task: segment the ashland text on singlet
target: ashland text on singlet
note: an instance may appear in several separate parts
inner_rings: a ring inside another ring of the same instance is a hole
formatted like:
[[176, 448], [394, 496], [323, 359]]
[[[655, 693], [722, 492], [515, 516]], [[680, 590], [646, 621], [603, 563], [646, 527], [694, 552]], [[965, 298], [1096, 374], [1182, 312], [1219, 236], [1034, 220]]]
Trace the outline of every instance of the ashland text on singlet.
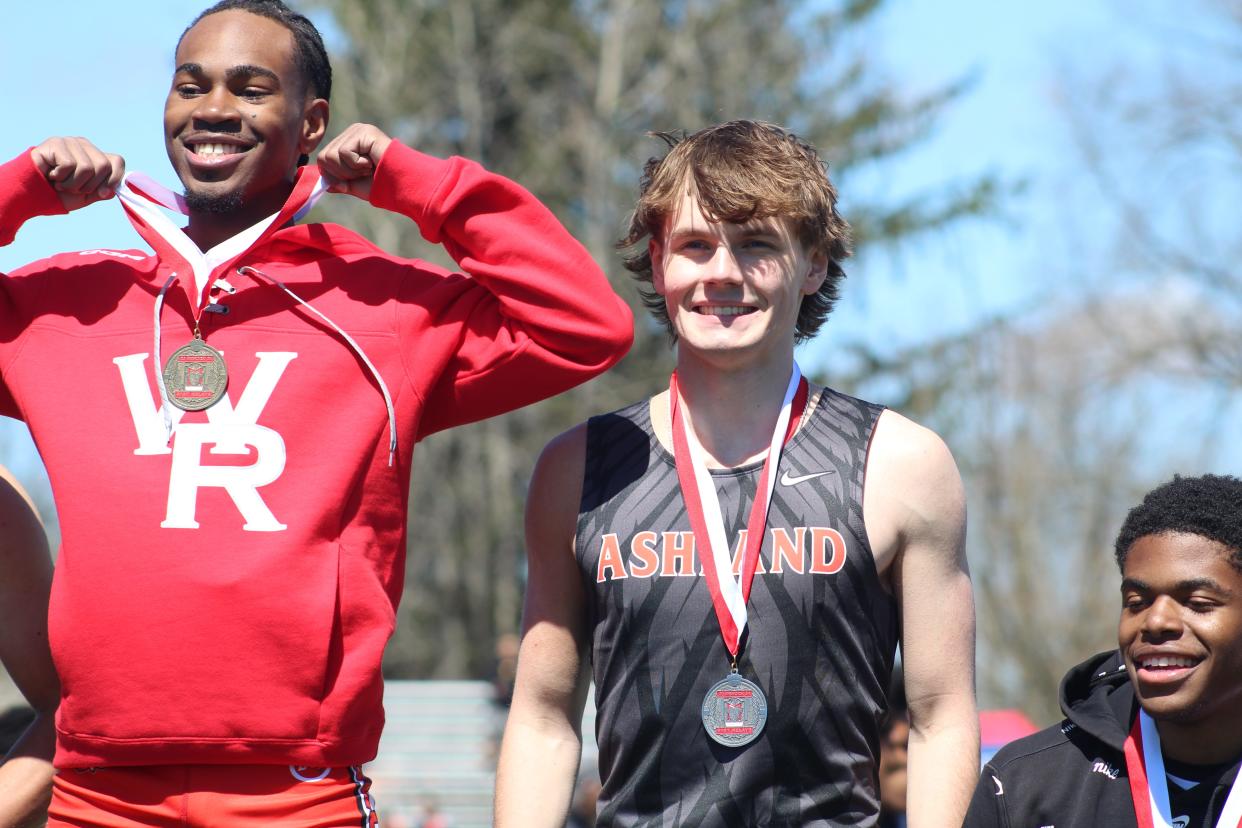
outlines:
[[[814, 398], [801, 428], [787, 444], [780, 463], [759, 564], [748, 604], [749, 619], [739, 664], [741, 673], [764, 688], [770, 715], [759, 741], [740, 749], [711, 743], [701, 725], [700, 706], [707, 690], [729, 671], [729, 662], [693, 538], [672, 457], [653, 436], [648, 401], [589, 420], [584, 485], [574, 549], [586, 589], [602, 778], [599, 825], [871, 825], [879, 808], [873, 770], [878, 759], [879, 729], [897, 641], [897, 608], [876, 572], [863, 523], [863, 484], [867, 450], [881, 407], [826, 389]], [[762, 462], [713, 473], [736, 567]]]

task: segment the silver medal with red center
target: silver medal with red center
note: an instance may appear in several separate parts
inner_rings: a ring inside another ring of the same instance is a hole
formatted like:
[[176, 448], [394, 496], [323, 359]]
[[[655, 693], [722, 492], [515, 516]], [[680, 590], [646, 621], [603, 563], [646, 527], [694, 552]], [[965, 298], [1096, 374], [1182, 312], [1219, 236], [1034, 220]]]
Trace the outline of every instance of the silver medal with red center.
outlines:
[[763, 730], [768, 714], [766, 698], [759, 686], [733, 671], [709, 690], [704, 699], [701, 712], [703, 725], [710, 738], [722, 745], [729, 747], [739, 747], [747, 745], [756, 740]]

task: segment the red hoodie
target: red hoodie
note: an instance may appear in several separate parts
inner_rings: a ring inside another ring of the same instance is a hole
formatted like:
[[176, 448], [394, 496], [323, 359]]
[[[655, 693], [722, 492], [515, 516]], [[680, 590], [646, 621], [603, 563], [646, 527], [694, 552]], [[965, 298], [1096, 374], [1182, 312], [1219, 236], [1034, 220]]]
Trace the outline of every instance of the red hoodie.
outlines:
[[[51, 643], [62, 686], [56, 766], [240, 762], [330, 766], [358, 764], [374, 758], [383, 722], [381, 660], [402, 588], [411, 453], [415, 442], [431, 432], [498, 414], [566, 390], [607, 369], [625, 353], [632, 335], [632, 316], [587, 253], [530, 193], [464, 159], [437, 160], [394, 142], [376, 171], [371, 202], [412, 218], [424, 238], [446, 246], [463, 273], [389, 255], [346, 228], [322, 224], [284, 227], [214, 272], [237, 289], [216, 299], [229, 313], [203, 315], [203, 337], [225, 355], [230, 377], [226, 398], [205, 411], [181, 413], [168, 442], [152, 365], [155, 299], [174, 265], [140, 251], [90, 251], [58, 255], [0, 278], [0, 412], [27, 421], [51, 478], [63, 535], [50, 612]], [[9, 242], [25, 219], [64, 211], [27, 153], [0, 168], [0, 244]], [[162, 359], [189, 341], [194, 323], [188, 292], [169, 290], [160, 317]], [[358, 352], [369, 357], [391, 393], [395, 413], [396, 463], [389, 466], [389, 416], [380, 389]], [[355, 339], [356, 347], [271, 281], [278, 280]]]

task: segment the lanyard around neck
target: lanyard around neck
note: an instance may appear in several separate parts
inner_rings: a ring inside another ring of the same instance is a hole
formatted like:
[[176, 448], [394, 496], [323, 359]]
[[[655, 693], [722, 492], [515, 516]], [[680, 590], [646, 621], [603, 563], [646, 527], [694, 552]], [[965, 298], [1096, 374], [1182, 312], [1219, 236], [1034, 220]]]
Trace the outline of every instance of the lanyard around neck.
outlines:
[[[1162, 754], [1158, 730], [1153, 719], [1141, 709], [1124, 744], [1124, 750], [1132, 796], [1139, 828], [1172, 828], [1172, 819], [1167, 780]], [[1242, 772], [1235, 779], [1217, 823], [1217, 828], [1239, 828], [1242, 824]]]
[[725, 644], [735, 662], [747, 620], [746, 607], [761, 548], [782, 448], [795, 431], [806, 405], [809, 389], [795, 361], [760, 477], [749, 517], [739, 580], [735, 579], [718, 496], [705, 461], [704, 453], [680, 394], [676, 373], [670, 378], [670, 401], [675, 463], [694, 538], [697, 555], [701, 563]]

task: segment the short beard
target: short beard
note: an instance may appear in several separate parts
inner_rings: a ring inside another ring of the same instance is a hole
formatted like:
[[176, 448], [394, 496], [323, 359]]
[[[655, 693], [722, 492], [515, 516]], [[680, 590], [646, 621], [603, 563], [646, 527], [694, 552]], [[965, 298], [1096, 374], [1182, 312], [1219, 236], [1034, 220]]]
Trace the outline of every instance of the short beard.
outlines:
[[187, 190], [185, 197], [186, 204], [191, 212], [214, 214], [225, 214], [235, 212], [243, 206], [243, 199], [241, 193], [237, 191], [213, 195], [202, 194]]

